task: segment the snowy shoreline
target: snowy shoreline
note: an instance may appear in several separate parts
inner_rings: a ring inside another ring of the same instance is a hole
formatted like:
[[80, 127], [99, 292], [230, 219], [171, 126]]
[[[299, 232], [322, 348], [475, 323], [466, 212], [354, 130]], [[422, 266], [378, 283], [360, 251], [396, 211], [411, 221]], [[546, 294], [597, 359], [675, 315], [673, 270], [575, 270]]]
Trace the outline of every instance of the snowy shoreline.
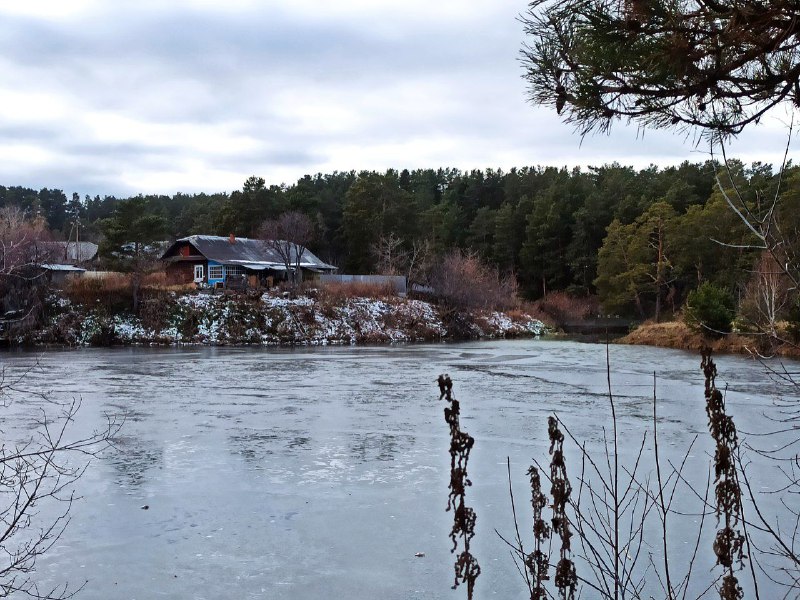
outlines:
[[240, 345], [273, 346], [370, 344], [491, 338], [534, 337], [547, 332], [542, 322], [520, 311], [445, 311], [426, 301], [395, 297], [375, 298], [351, 297], [336, 300], [306, 296], [291, 298], [267, 294], [251, 295], [233, 294], [219, 295], [170, 293], [147, 300], [138, 316], [105, 308], [74, 305], [61, 297], [50, 303], [44, 325], [19, 341], [25, 344], [68, 346], [161, 345]]

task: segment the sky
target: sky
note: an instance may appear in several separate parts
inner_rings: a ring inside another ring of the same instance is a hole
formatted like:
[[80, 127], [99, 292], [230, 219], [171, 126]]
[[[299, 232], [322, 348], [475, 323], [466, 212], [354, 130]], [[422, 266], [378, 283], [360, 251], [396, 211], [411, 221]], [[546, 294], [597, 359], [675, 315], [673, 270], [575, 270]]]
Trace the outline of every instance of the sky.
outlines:
[[[56, 0], [0, 0], [0, 185], [59, 188], [68, 193], [126, 196], [140, 193], [213, 192], [239, 190], [247, 176], [258, 175], [271, 184], [292, 183], [304, 175], [321, 172], [451, 167], [506, 169], [531, 165], [586, 166], [616, 162], [637, 167], [707, 160], [708, 148], [683, 135], [616, 124], [611, 133], [581, 138], [551, 110], [528, 104], [519, 53], [525, 36], [518, 16], [526, 7], [525, 0]], [[786, 145], [785, 125], [777, 119], [750, 129], [733, 145], [730, 153], [746, 161], [779, 162]]]

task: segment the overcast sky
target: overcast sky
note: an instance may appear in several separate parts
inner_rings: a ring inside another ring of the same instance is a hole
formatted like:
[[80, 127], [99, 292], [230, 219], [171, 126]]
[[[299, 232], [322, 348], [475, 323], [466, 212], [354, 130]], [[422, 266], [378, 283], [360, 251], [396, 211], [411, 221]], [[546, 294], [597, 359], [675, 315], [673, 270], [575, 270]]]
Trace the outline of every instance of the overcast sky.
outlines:
[[[0, 184], [61, 188], [68, 194], [116, 194], [232, 191], [252, 173], [264, 177], [269, 184], [290, 183], [307, 173], [349, 170], [453, 166], [461, 169], [534, 165], [596, 165], [614, 161], [639, 167], [707, 159], [706, 149], [679, 135], [660, 132], [637, 135], [636, 128], [619, 125], [612, 134], [581, 139], [551, 111], [528, 105], [518, 57], [524, 33], [517, 17], [527, 4], [523, 0], [35, 0], [0, 0]], [[747, 133], [733, 149], [744, 160], [777, 161], [786, 142], [780, 124], [769, 123]]]

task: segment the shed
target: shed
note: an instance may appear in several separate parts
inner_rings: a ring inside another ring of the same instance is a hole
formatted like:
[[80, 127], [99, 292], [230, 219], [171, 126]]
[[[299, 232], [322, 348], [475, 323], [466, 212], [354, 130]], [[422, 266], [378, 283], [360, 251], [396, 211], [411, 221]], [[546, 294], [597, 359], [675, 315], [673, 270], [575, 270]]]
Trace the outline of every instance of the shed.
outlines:
[[50, 283], [55, 286], [59, 286], [64, 285], [69, 278], [81, 276], [86, 270], [86, 269], [69, 264], [54, 264], [46, 263], [40, 265]]

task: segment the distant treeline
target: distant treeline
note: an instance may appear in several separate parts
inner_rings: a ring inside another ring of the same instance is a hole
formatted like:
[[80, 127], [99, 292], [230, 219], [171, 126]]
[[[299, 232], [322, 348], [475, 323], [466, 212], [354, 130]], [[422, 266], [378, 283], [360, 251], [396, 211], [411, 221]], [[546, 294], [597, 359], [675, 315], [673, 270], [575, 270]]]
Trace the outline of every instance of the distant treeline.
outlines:
[[[656, 304], [665, 307], [680, 305], [688, 291], [709, 280], [737, 295], [747, 284], [748, 271], [758, 257], [745, 249], [720, 246], [719, 241], [742, 246], [746, 231], [715, 186], [717, 174], [724, 187], [736, 185], [748, 202], [758, 203], [775, 191], [778, 179], [771, 166], [757, 163], [748, 167], [735, 160], [723, 170], [718, 163], [710, 161], [665, 168], [651, 167], [639, 170], [615, 164], [585, 170], [547, 167], [462, 172], [456, 169], [428, 169], [379, 172], [339, 172], [304, 177], [291, 185], [266, 185], [263, 178], [250, 176], [241, 189], [230, 193], [138, 196], [148, 213], [165, 218], [168, 238], [197, 234], [252, 236], [263, 221], [292, 209], [308, 214], [318, 230], [312, 248], [317, 255], [351, 273], [375, 272], [379, 241], [393, 235], [407, 248], [425, 239], [437, 254], [455, 248], [474, 251], [501, 271], [515, 274], [526, 297], [536, 298], [556, 289], [579, 294], [599, 293], [608, 310], [648, 315]], [[72, 195], [71, 200], [60, 190], [0, 186], [0, 205], [15, 204], [46, 220], [51, 230], [67, 237], [76, 219], [81, 221], [83, 239], [100, 238], [104, 222], [126, 198]], [[783, 195], [791, 200], [800, 190], [795, 167], [784, 173]]]

